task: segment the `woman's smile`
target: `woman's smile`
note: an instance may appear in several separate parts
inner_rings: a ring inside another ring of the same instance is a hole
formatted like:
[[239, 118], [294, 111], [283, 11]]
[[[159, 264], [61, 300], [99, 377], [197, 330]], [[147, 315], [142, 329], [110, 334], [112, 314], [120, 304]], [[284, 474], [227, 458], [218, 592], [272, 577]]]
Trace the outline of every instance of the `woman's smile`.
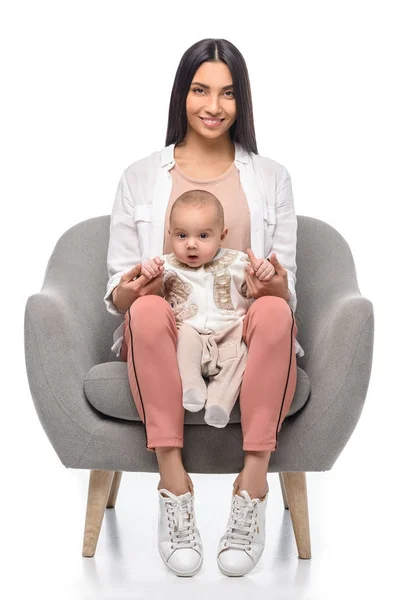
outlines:
[[224, 119], [208, 119], [200, 117], [200, 119], [202, 119], [204, 125], [211, 128], [218, 127], [222, 123]]

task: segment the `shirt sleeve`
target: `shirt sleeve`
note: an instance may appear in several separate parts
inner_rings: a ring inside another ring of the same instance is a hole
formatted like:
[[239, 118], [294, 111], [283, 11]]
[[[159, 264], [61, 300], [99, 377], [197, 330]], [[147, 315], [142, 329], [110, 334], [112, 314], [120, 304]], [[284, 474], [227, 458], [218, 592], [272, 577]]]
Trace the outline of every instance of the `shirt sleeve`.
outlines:
[[275, 210], [276, 214], [276, 223], [272, 238], [272, 245], [268, 257], [275, 253], [279, 262], [287, 270], [288, 286], [291, 295], [288, 303], [294, 313], [297, 305], [296, 289], [295, 291], [297, 266], [296, 261], [297, 231], [297, 218], [295, 212], [291, 180], [291, 178], [286, 168], [283, 166], [277, 183], [276, 202]]
[[110, 218], [110, 232], [107, 259], [108, 282], [104, 299], [107, 309], [110, 313], [118, 315], [122, 314], [116, 307], [112, 300], [112, 291], [118, 284], [123, 274], [130, 270], [141, 261], [141, 255], [138, 234], [136, 224], [133, 216], [134, 208], [134, 203], [131, 191], [127, 182], [125, 172], [124, 172], [119, 181], [113, 206]]

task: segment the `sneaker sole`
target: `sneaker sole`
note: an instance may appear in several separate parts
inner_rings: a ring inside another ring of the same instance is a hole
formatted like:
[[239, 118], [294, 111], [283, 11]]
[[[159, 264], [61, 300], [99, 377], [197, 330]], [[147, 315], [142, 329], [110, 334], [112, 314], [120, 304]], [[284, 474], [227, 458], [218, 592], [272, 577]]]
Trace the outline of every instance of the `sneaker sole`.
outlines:
[[260, 560], [265, 548], [264, 548], [260, 554], [258, 558], [251, 568], [245, 572], [241, 573], [232, 573], [227, 571], [222, 568], [219, 562], [217, 556], [217, 564], [219, 569], [224, 575], [232, 577], [240, 577], [245, 575], [251, 572], [255, 568], [259, 561]]
[[196, 575], [200, 570], [202, 566], [203, 562], [203, 557], [201, 557], [201, 561], [197, 568], [193, 571], [189, 572], [183, 572], [175, 570], [165, 559], [159, 547], [158, 546], [158, 550], [162, 560], [168, 569], [176, 575], [179, 576], [184, 577], [188, 577]]

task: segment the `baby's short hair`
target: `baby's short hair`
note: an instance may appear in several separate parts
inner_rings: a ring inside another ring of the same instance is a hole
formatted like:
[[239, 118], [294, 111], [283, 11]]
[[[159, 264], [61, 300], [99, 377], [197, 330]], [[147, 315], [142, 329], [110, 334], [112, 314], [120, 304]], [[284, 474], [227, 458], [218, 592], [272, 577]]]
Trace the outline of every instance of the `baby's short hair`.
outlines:
[[224, 211], [221, 202], [211, 193], [205, 190], [199, 189], [189, 190], [181, 194], [175, 201], [172, 206], [170, 214], [170, 223], [171, 223], [173, 214], [176, 208], [180, 206], [192, 206], [200, 208], [204, 206], [215, 205], [217, 212], [217, 221], [222, 230], [224, 226]]

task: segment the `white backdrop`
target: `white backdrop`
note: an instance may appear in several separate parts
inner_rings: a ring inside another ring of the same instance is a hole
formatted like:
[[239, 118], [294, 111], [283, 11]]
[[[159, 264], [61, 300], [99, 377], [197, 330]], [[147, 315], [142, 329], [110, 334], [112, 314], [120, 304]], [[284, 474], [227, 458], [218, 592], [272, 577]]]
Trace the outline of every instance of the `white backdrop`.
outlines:
[[[358, 575], [352, 579], [352, 559], [336, 568], [344, 575], [349, 568], [345, 589], [360, 588], [360, 578], [368, 591], [389, 589], [399, 526], [394, 489], [398, 466], [399, 391], [395, 382], [399, 349], [398, 300], [399, 235], [396, 217], [399, 213], [399, 24], [397, 2], [334, 2], [302, 1], [199, 3], [178, 2], [88, 1], [1, 2], [0, 23], [1, 79], [1, 105], [2, 313], [3, 417], [2, 454], [9, 494], [3, 494], [10, 575], [29, 590], [40, 586], [46, 598], [60, 582], [57, 573], [63, 573], [68, 598], [93, 597], [78, 590], [78, 583], [86, 580], [80, 555], [87, 479], [63, 468], [37, 418], [26, 377], [23, 338], [24, 309], [28, 296], [41, 290], [46, 263], [59, 237], [70, 227], [85, 219], [110, 213], [119, 177], [128, 164], [164, 146], [169, 99], [178, 62], [188, 46], [205, 37], [226, 38], [238, 47], [246, 61], [251, 81], [258, 152], [285, 165], [291, 175], [296, 212], [327, 221], [345, 237], [353, 251], [361, 293], [373, 302], [375, 315], [375, 344], [372, 375], [364, 410], [355, 432], [331, 472], [320, 475], [315, 484], [326, 494], [313, 530], [337, 536], [337, 555], [342, 553], [345, 536], [336, 533], [347, 518], [355, 530], [349, 546], [371, 558], [370, 568], [360, 562]], [[140, 474], [154, 494], [156, 475]], [[41, 577], [35, 561], [45, 559], [47, 577]], [[215, 480], [195, 474], [194, 479], [206, 487]], [[234, 477], [220, 476], [229, 494]], [[67, 516], [75, 529], [68, 545]], [[163, 575], [161, 560], [154, 568]]]

